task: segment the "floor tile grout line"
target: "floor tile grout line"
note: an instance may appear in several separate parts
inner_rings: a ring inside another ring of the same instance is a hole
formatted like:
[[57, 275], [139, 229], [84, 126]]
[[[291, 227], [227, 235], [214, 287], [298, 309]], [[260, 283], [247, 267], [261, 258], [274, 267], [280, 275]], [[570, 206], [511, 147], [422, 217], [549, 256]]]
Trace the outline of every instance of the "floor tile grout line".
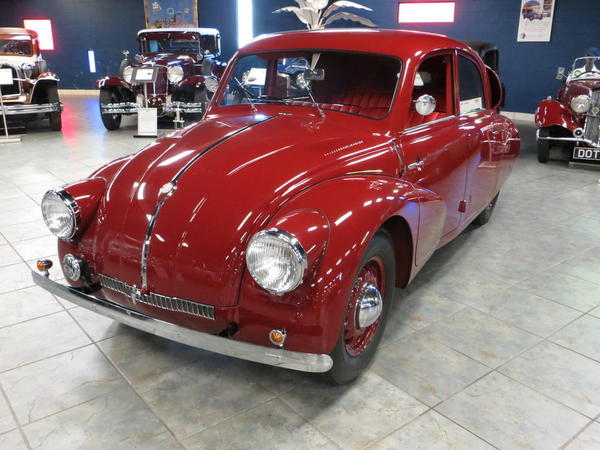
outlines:
[[24, 431], [22, 426], [19, 421], [15, 411], [1, 383], [0, 384], [0, 394], [4, 399], [10, 411], [14, 421], [21, 436], [27, 448], [27, 449], [31, 450], [31, 445]]
[[[45, 314], [34, 317], [6, 325], [0, 325], [0, 330], [1, 330], [15, 326], [20, 325], [39, 319], [44, 318], [64, 312], [64, 309], [60, 309], [60, 310]], [[65, 308], [58, 302], [57, 303], [60, 308]]]
[[594, 419], [590, 419], [592, 420], [586, 424], [575, 434], [559, 447], [561, 450], [564, 449], [570, 444], [577, 439], [577, 437], [584, 433], [586, 429], [588, 429], [592, 424], [596, 423]]
[[173, 438], [178, 444], [185, 448], [183, 444], [171, 429], [151, 406], [145, 400], [131, 382], [120, 369], [108, 356], [71, 313], [69, 309], [64, 309], [67, 313], [88, 338], [92, 341], [92, 343], [105, 359], [121, 377], [139, 399], [148, 409]]
[[[366, 445], [361, 448], [363, 449], [367, 449], [383, 441], [395, 433], [408, 426], [431, 411], [433, 409], [427, 405], [427, 409], [423, 412], [407, 422], [394, 429], [385, 435], [370, 442]], [[410, 395], [404, 391], [400, 390], [408, 395]]]

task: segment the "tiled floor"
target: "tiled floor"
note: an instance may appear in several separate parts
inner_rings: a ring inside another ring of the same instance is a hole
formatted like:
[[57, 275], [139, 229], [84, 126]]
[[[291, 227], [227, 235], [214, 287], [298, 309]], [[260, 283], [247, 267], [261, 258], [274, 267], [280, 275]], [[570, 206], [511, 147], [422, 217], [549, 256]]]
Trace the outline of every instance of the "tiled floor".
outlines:
[[101, 127], [95, 99], [65, 98], [64, 131], [56, 134], [41, 126], [31, 129], [20, 144], [0, 146], [0, 449], [137, 448], [159, 449], [200, 448], [486, 448], [600, 448], [600, 188], [598, 171], [570, 169], [558, 161], [543, 166], [535, 161], [532, 127], [520, 123], [525, 141], [523, 154], [502, 194], [492, 222], [481, 228], [471, 228], [435, 255], [407, 292], [400, 292], [381, 348], [371, 369], [352, 386], [332, 387], [311, 376], [222, 357], [143, 334], [63, 302], [33, 286], [27, 269], [37, 258], [55, 254], [55, 242], [42, 223], [38, 206], [44, 190], [87, 175], [102, 163], [140, 148], [148, 141], [133, 139], [133, 120], [124, 130], [108, 133]]

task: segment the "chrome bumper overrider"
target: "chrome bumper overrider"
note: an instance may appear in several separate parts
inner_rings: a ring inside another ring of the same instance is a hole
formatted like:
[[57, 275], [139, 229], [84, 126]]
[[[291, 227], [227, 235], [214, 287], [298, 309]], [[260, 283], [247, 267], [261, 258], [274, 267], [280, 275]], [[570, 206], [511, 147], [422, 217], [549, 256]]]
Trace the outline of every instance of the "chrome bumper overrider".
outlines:
[[294, 352], [281, 349], [270, 348], [200, 332], [157, 319], [83, 292], [78, 289], [60, 284], [32, 270], [32, 277], [34, 282], [54, 295], [87, 309], [143, 331], [194, 347], [242, 359], [304, 372], [325, 372], [332, 368], [333, 362], [329, 355]]
[[57, 112], [63, 112], [63, 107], [62, 103], [58, 102], [57, 103], [39, 104], [15, 104], [5, 103], [4, 107], [6, 115], [16, 115], [35, 114]]

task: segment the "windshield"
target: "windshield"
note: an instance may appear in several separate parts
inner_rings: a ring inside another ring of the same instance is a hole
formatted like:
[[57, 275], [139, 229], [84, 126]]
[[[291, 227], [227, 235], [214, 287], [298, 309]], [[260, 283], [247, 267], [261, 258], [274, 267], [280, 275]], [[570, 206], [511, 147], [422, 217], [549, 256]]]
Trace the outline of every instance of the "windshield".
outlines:
[[33, 53], [33, 48], [31, 38], [30, 36], [13, 36], [9, 38], [5, 37], [0, 37], [0, 55], [10, 55], [31, 56]]
[[327, 51], [294, 51], [288, 52], [267, 53], [248, 55], [237, 59], [225, 92], [220, 101], [221, 106], [245, 104], [277, 103], [293, 106], [319, 108], [323, 110], [332, 110], [376, 119], [383, 118], [389, 111], [398, 81], [402, 63], [394, 57], [373, 54]]
[[573, 65], [571, 73], [569, 75], [569, 80], [600, 79], [600, 57], [583, 57], [576, 59]]
[[197, 54], [201, 53], [200, 48], [200, 43], [196, 36], [183, 39], [155, 38], [146, 38], [141, 40], [141, 49], [143, 54], [152, 53], [192, 53]]

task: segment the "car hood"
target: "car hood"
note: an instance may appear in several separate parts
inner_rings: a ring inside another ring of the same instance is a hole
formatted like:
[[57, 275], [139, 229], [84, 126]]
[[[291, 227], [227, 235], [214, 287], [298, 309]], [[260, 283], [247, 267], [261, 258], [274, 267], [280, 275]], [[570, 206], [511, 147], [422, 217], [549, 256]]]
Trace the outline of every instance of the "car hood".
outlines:
[[[397, 156], [389, 138], [353, 130], [364, 130], [364, 119], [357, 119], [357, 125], [344, 125], [333, 117], [344, 114], [332, 113], [327, 118], [291, 115], [231, 117], [214, 117], [148, 146], [127, 162], [109, 185], [99, 207], [97, 221], [85, 234], [83, 245], [91, 246], [97, 271], [137, 286], [142, 285], [141, 268], [144, 239], [148, 239], [147, 287], [152, 292], [222, 306], [234, 305], [244, 267], [243, 254], [250, 237], [266, 225], [269, 219], [291, 196], [321, 181], [350, 173], [376, 173], [382, 175], [397, 175]], [[173, 179], [177, 187], [167, 193]]]
[[167, 54], [157, 54], [149, 56], [142, 57], [141, 65], [151, 65], [149, 66], [158, 65], [165, 66], [193, 64], [195, 62], [193, 58], [189, 56], [185, 55]]

